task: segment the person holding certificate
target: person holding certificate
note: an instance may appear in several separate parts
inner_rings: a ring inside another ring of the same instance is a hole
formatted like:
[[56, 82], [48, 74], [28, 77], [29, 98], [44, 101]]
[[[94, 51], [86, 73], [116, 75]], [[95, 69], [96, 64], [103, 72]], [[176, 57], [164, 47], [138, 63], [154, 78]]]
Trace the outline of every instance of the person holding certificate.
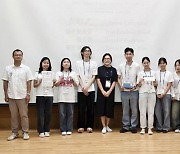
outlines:
[[174, 93], [173, 92], [172, 99], [173, 99], [172, 104], [172, 127], [175, 132], [176, 133], [180, 133], [180, 59], [179, 59], [175, 61], [175, 73], [174, 71], [173, 76], [174, 80], [172, 88]]
[[100, 116], [102, 125], [103, 126], [102, 133], [104, 134], [108, 132], [112, 132], [112, 128], [111, 130], [109, 127], [110, 118], [113, 118], [114, 116], [114, 101], [115, 91], [115, 87], [117, 80], [117, 72], [115, 68], [111, 66], [112, 60], [112, 56], [108, 53], [107, 53], [103, 55], [102, 61], [104, 65], [99, 67], [98, 68], [98, 72], [96, 77], [98, 88], [97, 95], [96, 114], [98, 116]]
[[36, 88], [36, 98], [37, 116], [37, 130], [39, 134], [39, 137], [49, 137], [50, 135], [50, 128], [51, 114], [53, 99], [53, 85], [55, 81], [54, 77], [54, 73], [50, 70], [52, 69], [50, 59], [47, 57], [43, 57], [40, 62], [39, 70], [40, 71], [36, 72], [34, 79], [34, 88]]
[[157, 132], [161, 132], [166, 133], [170, 130], [170, 120], [171, 102], [171, 95], [170, 90], [173, 80], [174, 82], [173, 77], [171, 72], [166, 70], [167, 62], [167, 60], [163, 57], [161, 57], [158, 62], [158, 65], [160, 69], [159, 71], [156, 71], [156, 76], [157, 84], [157, 98], [155, 107], [156, 125]]
[[56, 73], [56, 81], [55, 86], [59, 87], [58, 88], [58, 99], [59, 105], [60, 129], [63, 136], [66, 135], [71, 135], [73, 130], [73, 120], [74, 108], [74, 104], [76, 101], [76, 92], [75, 88], [77, 87], [79, 83], [78, 78], [75, 72], [73, 71], [72, 70], [71, 66], [71, 62], [69, 58], [63, 58], [61, 62], [61, 70]]
[[[156, 86], [155, 81], [155, 73], [150, 67], [150, 59], [147, 57], [143, 57], [142, 60], [142, 64], [144, 68], [142, 72], [141, 70], [138, 75], [137, 82], [138, 87], [139, 85], [139, 101], [140, 119], [140, 125], [141, 129], [140, 134], [145, 134], [145, 128], [147, 127], [147, 123], [148, 125], [148, 134], [151, 135], [153, 134], [152, 130], [154, 121], [154, 110], [156, 101], [155, 86]], [[147, 121], [147, 114], [148, 116], [148, 123]]]
[[134, 50], [133, 49], [128, 47], [124, 51], [124, 53], [126, 60], [127, 61], [121, 64], [120, 65], [118, 71], [118, 82], [119, 88], [121, 92], [121, 96], [123, 113], [122, 121], [123, 125], [122, 130], [121, 128], [120, 133], [125, 133], [129, 131], [130, 131], [133, 133], [137, 133], [138, 119], [138, 89], [136, 88], [137, 82], [137, 77], [140, 69], [139, 64], [133, 61], [134, 54]]

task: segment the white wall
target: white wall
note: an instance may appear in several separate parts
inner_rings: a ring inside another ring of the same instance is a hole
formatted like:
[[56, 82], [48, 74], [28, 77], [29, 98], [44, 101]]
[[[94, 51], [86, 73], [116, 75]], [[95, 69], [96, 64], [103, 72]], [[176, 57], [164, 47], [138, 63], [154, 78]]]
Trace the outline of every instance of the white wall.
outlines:
[[[73, 65], [80, 57], [80, 50], [85, 44], [92, 48], [93, 54], [92, 59], [96, 61], [101, 65], [101, 57], [106, 52], [110, 52], [113, 57], [113, 65], [116, 67], [124, 61], [124, 57], [123, 52], [126, 47], [130, 47], [134, 48], [135, 52], [134, 60], [141, 64], [141, 60], [143, 56], [149, 56], [152, 62], [152, 67], [155, 71], [157, 68], [157, 60], [163, 55], [168, 61], [168, 68], [173, 71], [174, 61], [179, 58], [180, 22], [180, 8], [179, 10], [180, 1], [176, 0], [64, 0], [0, 0], [0, 50], [1, 54], [0, 59], [0, 73], [2, 77], [5, 66], [10, 64], [13, 62], [11, 56], [13, 50], [17, 48], [24, 50], [24, 59], [23, 63], [31, 67], [33, 73], [38, 70], [40, 60], [43, 56], [47, 56], [51, 59], [54, 73], [60, 68], [59, 63], [63, 57], [69, 57], [72, 61]], [[3, 93], [2, 82], [0, 82], [0, 102], [4, 104], [4, 97]], [[116, 101], [120, 101], [119, 91], [117, 89], [116, 96]], [[31, 102], [35, 102], [34, 90], [33, 90]]]

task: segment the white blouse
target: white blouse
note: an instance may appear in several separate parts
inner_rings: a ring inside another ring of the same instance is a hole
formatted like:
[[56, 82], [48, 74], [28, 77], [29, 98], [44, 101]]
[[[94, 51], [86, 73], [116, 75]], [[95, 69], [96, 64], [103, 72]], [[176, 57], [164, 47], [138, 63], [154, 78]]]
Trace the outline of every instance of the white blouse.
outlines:
[[180, 78], [175, 71], [173, 74], [173, 77], [174, 81], [171, 89], [172, 91], [172, 97], [175, 97], [175, 100], [178, 100], [179, 102], [180, 98]]
[[79, 83], [77, 75], [74, 71], [68, 72], [70, 71], [66, 72], [62, 72], [58, 71], [56, 74], [56, 80], [59, 80], [59, 78], [63, 78], [63, 83], [62, 81], [58, 87], [58, 102], [71, 103], [75, 103], [76, 101], [76, 88], [73, 84], [73, 82], [69, 79], [72, 78], [74, 82], [78, 85]]
[[[34, 88], [36, 89], [36, 96], [53, 96], [53, 87], [44, 87], [42, 83], [41, 81], [41, 83], [38, 87]], [[34, 76], [34, 80], [42, 80], [42, 73], [40, 73], [36, 72]], [[53, 80], [55, 79], [54, 72], [52, 72], [52, 79], [51, 80], [53, 86]]]
[[[170, 71], [166, 71], [162, 72], [159, 70], [160, 71], [156, 71], [156, 79], [158, 83], [157, 90], [157, 94], [163, 94], [165, 90], [167, 87], [168, 83], [175, 81], [173, 79], [172, 73]], [[167, 93], [167, 94], [171, 94], [170, 91], [170, 89]]]
[[[139, 72], [137, 82], [138, 84], [141, 80], [142, 85], [139, 89], [139, 93], [155, 93], [155, 88], [153, 84], [153, 81], [155, 81], [155, 71], [151, 70], [149, 71], [143, 71]], [[143, 78], [143, 82], [142, 80]]]

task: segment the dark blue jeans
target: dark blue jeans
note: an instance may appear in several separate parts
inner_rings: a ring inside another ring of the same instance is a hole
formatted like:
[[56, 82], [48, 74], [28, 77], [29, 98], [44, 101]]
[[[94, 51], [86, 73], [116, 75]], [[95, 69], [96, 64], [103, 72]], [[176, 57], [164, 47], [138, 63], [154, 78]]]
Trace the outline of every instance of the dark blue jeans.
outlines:
[[36, 99], [37, 115], [37, 129], [38, 133], [49, 132], [50, 132], [50, 128], [51, 114], [52, 109], [53, 97], [37, 96], [36, 95]]
[[74, 107], [74, 103], [66, 103], [60, 102], [59, 105], [59, 110], [60, 124], [60, 128], [61, 132], [72, 132], [73, 130], [73, 123]]
[[158, 130], [162, 130], [169, 131], [170, 129], [170, 119], [171, 103], [171, 96], [170, 94], [166, 94], [163, 98], [159, 99], [158, 97], [157, 99], [155, 107], [156, 124], [156, 129]]

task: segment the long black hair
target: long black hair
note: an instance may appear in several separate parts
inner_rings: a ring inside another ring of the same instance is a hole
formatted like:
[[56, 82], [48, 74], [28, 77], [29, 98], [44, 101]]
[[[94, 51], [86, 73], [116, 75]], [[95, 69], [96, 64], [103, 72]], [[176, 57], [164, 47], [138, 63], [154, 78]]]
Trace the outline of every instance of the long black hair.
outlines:
[[38, 73], [41, 73], [43, 70], [42, 65], [43, 61], [48, 60], [49, 62], [49, 66], [47, 71], [51, 71], [52, 69], [51, 63], [49, 58], [47, 57], [43, 57], [40, 62], [39, 69]]
[[63, 58], [61, 62], [61, 71], [62, 73], [64, 69], [63, 65], [63, 62], [66, 60], [68, 60], [70, 63], [69, 71], [71, 72], [72, 71], [71, 64], [71, 60], [68, 58]]
[[86, 49], [89, 49], [91, 54], [89, 58], [91, 59], [92, 51], [90, 47], [88, 46], [84, 46], [81, 50], [81, 56], [83, 60], [84, 58], [83, 54]]

